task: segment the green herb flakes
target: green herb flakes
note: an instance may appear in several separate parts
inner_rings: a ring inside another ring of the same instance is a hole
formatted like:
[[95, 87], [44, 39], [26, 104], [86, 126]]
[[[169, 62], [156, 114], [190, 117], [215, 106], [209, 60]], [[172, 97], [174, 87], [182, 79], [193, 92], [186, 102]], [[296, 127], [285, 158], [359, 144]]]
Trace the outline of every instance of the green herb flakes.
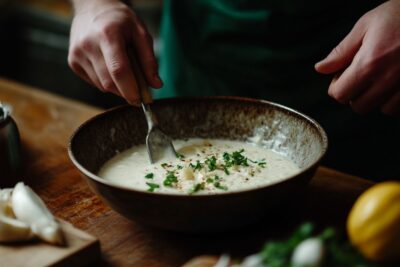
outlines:
[[188, 192], [189, 194], [193, 194], [199, 191], [204, 189], [204, 183], [197, 183], [199, 184], [195, 184], [191, 189], [190, 188]]
[[229, 170], [228, 170], [226, 165], [223, 165], [223, 168], [226, 175], [230, 175], [230, 174]]
[[217, 167], [216, 163], [217, 161], [216, 157], [214, 156], [212, 156], [210, 157], [205, 160], [205, 163], [208, 167], [210, 172], [211, 171], [212, 171], [216, 169]]
[[214, 187], [222, 190], [227, 191], [228, 189], [228, 187], [220, 184], [220, 182], [216, 181], [218, 182], [214, 182]]
[[145, 178], [148, 179], [153, 179], [154, 177], [154, 173], [149, 173], [145, 175]]
[[156, 188], [157, 189], [161, 187], [159, 185], [154, 183], [146, 182], [146, 183], [149, 187], [147, 191], [150, 192], [154, 192]]
[[167, 166], [168, 168], [168, 163], [163, 163], [162, 162], [161, 167], [165, 169]]
[[262, 160], [257, 163], [258, 165], [259, 166], [263, 168], [267, 167], [266, 166], [266, 164], [265, 160]]
[[177, 183], [178, 182], [178, 178], [176, 177], [174, 172], [173, 171], [169, 171], [167, 174], [166, 178], [163, 183], [165, 186], [172, 187], [174, 183]]
[[181, 160], [185, 158], [183, 154], [176, 152], [176, 156], [180, 159], [181, 159]]
[[203, 166], [198, 159], [196, 162], [196, 164], [194, 164], [190, 163], [189, 166], [195, 170], [201, 170]]

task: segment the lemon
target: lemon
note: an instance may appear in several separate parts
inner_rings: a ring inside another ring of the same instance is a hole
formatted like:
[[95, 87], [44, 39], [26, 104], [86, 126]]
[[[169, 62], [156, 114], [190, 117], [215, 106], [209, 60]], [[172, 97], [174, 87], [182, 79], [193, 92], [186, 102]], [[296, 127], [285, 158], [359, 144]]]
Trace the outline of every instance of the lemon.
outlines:
[[400, 182], [389, 181], [376, 184], [363, 193], [356, 201], [350, 212], [347, 221], [347, 230], [351, 243], [368, 259], [375, 261], [387, 261], [400, 259]]

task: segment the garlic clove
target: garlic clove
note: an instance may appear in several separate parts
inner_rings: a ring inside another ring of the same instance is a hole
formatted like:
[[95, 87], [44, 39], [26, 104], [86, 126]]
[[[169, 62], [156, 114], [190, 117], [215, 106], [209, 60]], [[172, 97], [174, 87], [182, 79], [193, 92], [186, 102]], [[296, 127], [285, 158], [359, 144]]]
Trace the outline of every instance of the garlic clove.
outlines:
[[23, 182], [18, 182], [13, 191], [11, 201], [13, 210], [16, 218], [30, 225], [41, 222], [45, 224], [49, 221], [53, 221], [53, 216], [47, 208], [44, 203], [40, 198], [29, 186], [25, 186]]
[[29, 226], [29, 225], [15, 219], [0, 214], [0, 242], [11, 242], [22, 241], [31, 240], [34, 236]]
[[192, 168], [188, 167], [183, 167], [180, 174], [180, 177], [185, 180], [194, 180], [195, 177]]
[[31, 226], [32, 230], [36, 236], [38, 236], [40, 239], [52, 244], [59, 245], [64, 245], [65, 242], [61, 227], [58, 223], [54, 222], [46, 225], [40, 224], [42, 225], [33, 225]]
[[64, 238], [60, 226], [39, 196], [28, 186], [21, 182], [19, 182], [14, 188], [11, 199], [12, 208], [17, 219], [31, 226], [33, 232], [41, 239], [49, 243], [61, 245], [64, 243]]

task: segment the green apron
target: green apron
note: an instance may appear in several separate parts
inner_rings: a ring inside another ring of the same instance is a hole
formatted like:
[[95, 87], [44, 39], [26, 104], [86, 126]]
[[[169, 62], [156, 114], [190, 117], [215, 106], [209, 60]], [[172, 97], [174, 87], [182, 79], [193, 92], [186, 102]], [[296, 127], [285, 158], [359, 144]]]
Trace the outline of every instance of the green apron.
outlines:
[[[319, 74], [314, 69], [314, 64], [326, 56], [343, 38], [364, 13], [378, 5], [377, 1], [365, 1], [347, 0], [329, 1], [311, 0], [307, 1], [271, 0], [194, 0], [187, 1], [164, 0], [164, 6], [161, 30], [163, 47], [160, 59], [160, 73], [164, 83], [163, 89], [153, 91], [156, 98], [184, 96], [234, 95], [265, 99], [297, 109], [311, 116], [321, 123], [330, 138], [331, 147], [327, 157], [327, 164], [340, 169], [362, 175], [364, 169], [369, 176], [376, 171], [376, 176], [382, 175], [382, 170], [369, 170], [364, 166], [372, 160], [368, 153], [348, 152], [349, 147], [359, 150], [365, 149], [365, 142], [371, 143], [370, 139], [364, 137], [366, 131], [371, 133], [371, 128], [379, 127], [385, 132], [400, 135], [399, 124], [379, 115], [365, 121], [348, 108], [338, 104], [327, 95], [327, 90], [331, 77]], [[397, 164], [392, 158], [387, 160], [386, 165]], [[375, 153], [382, 153], [381, 146], [375, 148]], [[400, 175], [398, 167], [396, 171]]]
[[164, 15], [162, 21], [162, 32], [163, 50], [160, 60], [160, 70], [164, 85], [164, 89], [155, 91], [155, 98], [166, 97], [196, 95], [234, 95], [268, 99], [297, 108], [301, 108], [297, 100], [299, 97], [305, 101], [301, 105], [306, 106], [326, 97], [326, 90], [320, 90], [327, 87], [327, 78], [314, 72], [314, 64], [325, 56], [350, 30], [354, 23], [369, 7], [361, 6], [355, 1], [335, 1], [334, 3], [317, 0], [306, 1], [260, 0], [199, 0], [183, 1], [165, 0], [164, 5]]

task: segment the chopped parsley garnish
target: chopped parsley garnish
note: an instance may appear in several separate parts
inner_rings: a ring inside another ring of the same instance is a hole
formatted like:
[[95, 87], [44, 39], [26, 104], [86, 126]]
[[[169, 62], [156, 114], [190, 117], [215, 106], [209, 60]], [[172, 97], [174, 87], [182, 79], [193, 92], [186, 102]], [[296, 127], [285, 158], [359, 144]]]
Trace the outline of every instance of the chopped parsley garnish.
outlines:
[[154, 177], [154, 173], [149, 173], [145, 175], [145, 178], [148, 179], [153, 179]]
[[226, 191], [228, 190], [228, 187], [226, 186], [221, 185], [220, 182], [218, 182], [218, 181], [214, 183], [214, 186], [219, 189]]
[[233, 164], [236, 165], [249, 166], [247, 160], [249, 159], [243, 155], [242, 154], [244, 151], [244, 149], [239, 150], [241, 151], [236, 151], [232, 152], [231, 156], [232, 158]]
[[176, 156], [180, 159], [183, 160], [181, 159], [185, 158], [183, 154], [176, 152]]
[[202, 165], [198, 159], [196, 162], [196, 164], [194, 164], [190, 163], [189, 166], [193, 168], [195, 170], [200, 170], [202, 167]]
[[229, 153], [225, 152], [223, 154], [223, 159], [225, 163], [225, 167], [230, 167], [232, 166], [231, 157]]
[[223, 168], [226, 175], [229, 175], [230, 174], [229, 170], [228, 170], [226, 165], [223, 165]]
[[220, 180], [220, 177], [217, 175], [215, 175], [214, 178], [209, 177], [209, 178], [206, 179], [206, 182], [209, 183], [213, 183]]
[[146, 183], [149, 187], [147, 191], [150, 192], [154, 192], [154, 190], [160, 188], [160, 187], [159, 185], [154, 183], [146, 182]]
[[266, 166], [266, 164], [265, 160], [262, 160], [257, 163], [258, 165], [259, 166], [263, 168], [267, 167]]
[[166, 168], [168, 165], [168, 163], [162, 163], [161, 166], [162, 168]]
[[191, 189], [190, 188], [188, 192], [189, 194], [193, 194], [199, 191], [204, 189], [204, 183], [197, 183], [199, 184], [195, 184]]
[[207, 178], [206, 181], [208, 183], [213, 183], [214, 181], [214, 179], [212, 178]]
[[167, 174], [166, 178], [163, 183], [165, 186], [172, 187], [172, 185], [173, 183], [177, 183], [178, 182], [178, 178], [176, 177], [174, 172], [173, 171], [169, 171]]
[[183, 166], [181, 165], [177, 165], [177, 168], [178, 170], [183, 168]]
[[217, 167], [216, 163], [217, 161], [216, 157], [214, 156], [212, 156], [210, 157], [205, 160], [205, 163], [208, 167], [210, 172], [211, 171], [212, 171], [216, 169]]
[[234, 165], [243, 166], [249, 166], [248, 162], [248, 158], [243, 155], [244, 149], [240, 149], [242, 150], [232, 152], [231, 154], [226, 152], [223, 153], [223, 158], [226, 167], [230, 167]]

